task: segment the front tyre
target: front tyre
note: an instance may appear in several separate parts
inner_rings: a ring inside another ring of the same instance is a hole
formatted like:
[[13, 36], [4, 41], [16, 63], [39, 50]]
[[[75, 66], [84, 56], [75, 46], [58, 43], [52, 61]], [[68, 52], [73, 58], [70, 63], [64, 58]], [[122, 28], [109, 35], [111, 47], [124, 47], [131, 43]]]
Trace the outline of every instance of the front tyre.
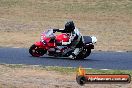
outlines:
[[29, 52], [32, 56], [37, 57], [43, 56], [46, 52], [47, 51], [43, 49], [41, 48], [40, 48], [34, 44], [29, 48]]

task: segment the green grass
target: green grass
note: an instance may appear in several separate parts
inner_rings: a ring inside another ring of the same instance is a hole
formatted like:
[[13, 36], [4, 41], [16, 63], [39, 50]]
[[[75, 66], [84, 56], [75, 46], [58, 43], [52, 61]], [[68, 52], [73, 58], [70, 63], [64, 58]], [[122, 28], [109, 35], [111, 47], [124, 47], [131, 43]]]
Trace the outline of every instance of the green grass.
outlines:
[[[132, 75], [132, 70], [106, 70], [92, 69], [87, 69], [86, 67], [86, 73], [89, 74], [128, 74]], [[59, 67], [45, 67], [47, 70], [56, 71], [64, 73], [68, 73], [67, 74], [69, 73], [76, 72], [78, 71], [78, 68], [73, 68]]]
[[[3, 65], [10, 68], [15, 68], [13, 69], [18, 68], [29, 68], [39, 70], [54, 71], [59, 72], [63, 74], [67, 74], [76, 73], [78, 71], [78, 67], [76, 68], [69, 67], [65, 67], [51, 66], [47, 66], [39, 65], [41, 66], [37, 65], [38, 66], [30, 65], [25, 65], [19, 64], [21, 65], [17, 64], [16, 65], [14, 64], [1, 64]], [[87, 74], [128, 74], [132, 75], [132, 70], [106, 70], [92, 69], [86, 69], [88, 68], [85, 69]]]
[[12, 65], [14, 64], [1, 64], [1, 65], [12, 68], [25, 68], [23, 67], [27, 65], [17, 64]]
[[132, 75], [132, 70], [102, 70], [92, 69], [88, 69], [90, 70], [86, 70], [86, 73], [90, 74], [89, 73], [102, 74], [128, 74]]

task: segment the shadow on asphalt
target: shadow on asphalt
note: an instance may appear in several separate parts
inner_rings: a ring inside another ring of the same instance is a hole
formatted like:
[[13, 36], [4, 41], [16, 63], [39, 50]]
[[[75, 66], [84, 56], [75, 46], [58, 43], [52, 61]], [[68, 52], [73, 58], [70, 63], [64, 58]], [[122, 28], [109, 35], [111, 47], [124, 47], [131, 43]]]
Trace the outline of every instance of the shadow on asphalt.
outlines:
[[100, 60], [96, 60], [91, 58], [87, 58], [78, 60], [71, 59], [67, 57], [58, 57], [46, 56], [38, 57], [28, 56], [36, 59], [39, 58], [37, 59], [41, 59], [45, 60], [43, 59], [48, 60], [46, 59], [54, 60], [58, 60], [56, 59], [60, 60], [64, 60], [64, 61], [66, 60], [71, 61], [69, 60], [74, 61], [87, 61], [91, 62], [96, 61], [102, 61]]

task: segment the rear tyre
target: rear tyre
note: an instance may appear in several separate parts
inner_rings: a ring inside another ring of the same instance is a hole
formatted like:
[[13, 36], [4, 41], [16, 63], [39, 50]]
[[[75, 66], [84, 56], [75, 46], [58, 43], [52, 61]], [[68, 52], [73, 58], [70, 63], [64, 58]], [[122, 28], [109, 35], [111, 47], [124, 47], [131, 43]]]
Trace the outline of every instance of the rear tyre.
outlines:
[[84, 49], [74, 58], [78, 60], [84, 59], [90, 55], [91, 53], [91, 49]]
[[46, 52], [47, 51], [43, 49], [41, 48], [40, 48], [34, 44], [30, 47], [29, 52], [32, 56], [37, 57], [43, 56]]
[[88, 57], [91, 53], [91, 49], [86, 49], [86, 52], [84, 52], [85, 54], [84, 53], [84, 58]]

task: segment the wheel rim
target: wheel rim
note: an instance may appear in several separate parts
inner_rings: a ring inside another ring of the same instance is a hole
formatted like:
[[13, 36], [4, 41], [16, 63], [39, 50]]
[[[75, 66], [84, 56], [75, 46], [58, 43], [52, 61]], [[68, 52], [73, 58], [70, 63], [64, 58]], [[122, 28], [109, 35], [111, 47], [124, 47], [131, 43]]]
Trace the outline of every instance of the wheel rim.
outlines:
[[32, 52], [33, 56], [39, 57], [40, 56], [40, 52], [38, 51], [38, 47], [34, 47], [34, 49], [32, 49]]

